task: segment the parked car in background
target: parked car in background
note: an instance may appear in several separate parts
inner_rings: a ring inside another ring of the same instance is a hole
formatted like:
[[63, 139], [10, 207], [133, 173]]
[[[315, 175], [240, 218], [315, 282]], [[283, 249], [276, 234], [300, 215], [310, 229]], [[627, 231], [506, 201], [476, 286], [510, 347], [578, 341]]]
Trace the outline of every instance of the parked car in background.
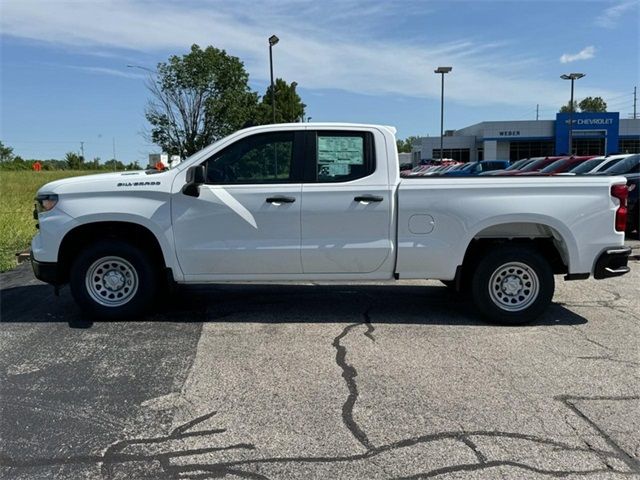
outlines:
[[401, 171], [401, 176], [405, 177], [412, 176], [416, 176], [423, 172], [427, 171], [436, 167], [429, 165], [420, 165], [415, 167], [410, 171]]
[[443, 173], [464, 164], [457, 162], [446, 160], [440, 165], [436, 165], [435, 167], [423, 172], [420, 172], [417, 176], [428, 176], [439, 175]]
[[445, 176], [474, 176], [486, 171], [490, 171], [504, 169], [509, 166], [509, 162], [505, 160], [491, 160], [487, 161], [470, 162], [463, 168], [455, 170], [450, 170], [441, 174]]
[[640, 204], [639, 200], [640, 182], [640, 173], [634, 173], [632, 174], [627, 174], [628, 200], [628, 209], [626, 234], [631, 235], [635, 234], [636, 238], [640, 237]]
[[485, 176], [492, 176], [497, 175], [502, 172], [507, 171], [519, 170], [529, 164], [536, 160], [540, 159], [545, 157], [534, 157], [532, 158], [527, 158], [518, 160], [513, 163], [506, 168], [502, 169], [487, 171], [481, 173], [478, 175]]
[[574, 167], [566, 173], [577, 174], [583, 174], [594, 173], [612, 167], [616, 163], [630, 156], [630, 154], [623, 154], [619, 155], [599, 156], [593, 158]]
[[640, 154], [634, 154], [616, 163], [610, 167], [602, 171], [595, 173], [601, 175], [622, 175], [634, 173], [640, 173]]
[[573, 156], [567, 158], [559, 159], [540, 170], [539, 174], [543, 175], [548, 174], [557, 174], [567, 172], [573, 168], [593, 158], [593, 156]]
[[400, 171], [409, 171], [413, 169], [413, 164], [411, 163], [404, 163], [400, 165]]
[[517, 170], [504, 171], [498, 175], [511, 175], [518, 175], [534, 173], [539, 171], [554, 162], [558, 160], [567, 157], [561, 156], [552, 156], [541, 158], [530, 163], [524, 167]]
[[630, 155], [604, 170], [593, 175], [623, 176], [627, 178], [628, 195], [627, 202], [627, 216], [626, 233], [631, 234], [638, 231], [640, 219], [639, 220], [640, 213], [638, 205], [638, 183], [640, 176], [640, 154]]

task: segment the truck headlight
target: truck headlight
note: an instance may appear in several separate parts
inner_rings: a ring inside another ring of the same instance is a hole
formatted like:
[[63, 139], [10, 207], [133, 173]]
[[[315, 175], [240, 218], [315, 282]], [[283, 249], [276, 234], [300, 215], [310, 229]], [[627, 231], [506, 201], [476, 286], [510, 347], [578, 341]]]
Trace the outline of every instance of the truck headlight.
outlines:
[[51, 210], [55, 207], [58, 202], [58, 194], [39, 194], [36, 198], [36, 209], [38, 213], [46, 212]]

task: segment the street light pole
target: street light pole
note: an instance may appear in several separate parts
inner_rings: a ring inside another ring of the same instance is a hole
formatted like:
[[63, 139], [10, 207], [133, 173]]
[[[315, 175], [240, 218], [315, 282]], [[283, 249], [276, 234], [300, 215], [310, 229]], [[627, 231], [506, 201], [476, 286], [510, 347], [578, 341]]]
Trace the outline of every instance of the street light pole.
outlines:
[[437, 74], [441, 74], [441, 106], [440, 139], [440, 160], [442, 163], [443, 157], [443, 135], [444, 131], [443, 127], [444, 119], [444, 78], [445, 74], [452, 71], [452, 67], [439, 67], [433, 72]]
[[279, 38], [275, 35], [273, 35], [268, 39], [269, 43], [269, 50], [270, 72], [270, 77], [272, 108], [272, 123], [276, 124], [275, 96], [274, 78], [273, 71], [273, 59], [272, 50], [273, 46], [279, 42]]
[[568, 133], [569, 141], [569, 155], [573, 155], [572, 139], [573, 123], [574, 97], [574, 81], [580, 79], [586, 75], [582, 73], [571, 73], [569, 74], [564, 74], [559, 78], [566, 80], [571, 80], [571, 90], [569, 110], [569, 135]]

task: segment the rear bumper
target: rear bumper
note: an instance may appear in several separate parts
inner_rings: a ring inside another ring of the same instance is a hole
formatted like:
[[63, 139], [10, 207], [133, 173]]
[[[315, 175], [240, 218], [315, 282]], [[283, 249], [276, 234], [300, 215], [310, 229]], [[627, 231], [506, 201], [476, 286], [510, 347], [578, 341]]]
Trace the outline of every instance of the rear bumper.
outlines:
[[42, 281], [53, 285], [57, 285], [61, 283], [60, 280], [58, 265], [56, 262], [40, 262], [34, 259], [32, 252], [31, 257], [31, 263], [34, 274], [36, 278]]
[[629, 256], [631, 253], [631, 248], [623, 246], [609, 248], [602, 253], [601, 253], [596, 262], [594, 270], [594, 279], [601, 279], [619, 276], [627, 273], [631, 270], [627, 265]]

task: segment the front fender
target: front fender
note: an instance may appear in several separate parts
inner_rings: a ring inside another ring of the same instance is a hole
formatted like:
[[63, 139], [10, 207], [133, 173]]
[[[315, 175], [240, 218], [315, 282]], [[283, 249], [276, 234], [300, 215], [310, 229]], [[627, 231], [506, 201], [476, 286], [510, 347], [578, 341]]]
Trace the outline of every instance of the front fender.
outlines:
[[47, 254], [39, 253], [34, 248], [34, 256], [42, 261], [57, 261], [59, 249], [64, 237], [76, 227], [98, 222], [122, 222], [136, 224], [146, 228], [154, 235], [160, 246], [166, 266], [172, 269], [176, 281], [182, 280], [182, 272], [179, 267], [175, 253], [171, 222], [169, 195], [162, 192], [145, 192], [139, 196], [124, 196], [107, 192], [99, 193], [92, 197], [88, 198], [84, 195], [62, 197], [51, 219], [44, 217], [51, 214], [45, 214], [41, 219], [41, 237], [38, 241], [34, 240], [37, 248], [46, 244]]

